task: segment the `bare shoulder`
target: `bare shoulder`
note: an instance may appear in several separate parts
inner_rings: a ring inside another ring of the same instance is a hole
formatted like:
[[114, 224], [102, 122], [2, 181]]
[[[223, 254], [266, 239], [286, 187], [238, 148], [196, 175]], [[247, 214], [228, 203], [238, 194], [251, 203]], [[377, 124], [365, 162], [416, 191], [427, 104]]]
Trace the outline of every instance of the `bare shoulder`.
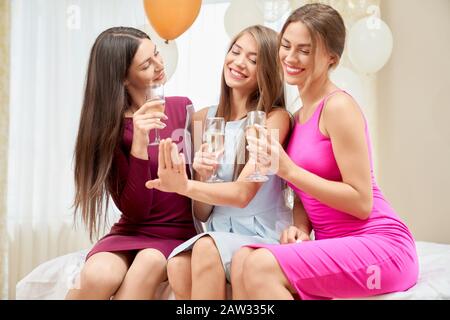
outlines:
[[326, 136], [331, 137], [336, 137], [345, 135], [356, 136], [364, 133], [365, 123], [364, 117], [358, 103], [350, 96], [344, 93], [338, 93], [331, 97], [327, 102], [322, 113], [322, 118], [324, 126], [323, 129]]
[[207, 107], [206, 107], [196, 111], [193, 115], [193, 121], [203, 121], [207, 113], [209, 108]]
[[273, 110], [270, 111], [267, 118], [268, 122], [290, 122], [290, 118], [291, 116], [289, 112], [285, 109], [281, 107], [274, 107]]
[[338, 93], [328, 99], [323, 111], [323, 119], [327, 130], [337, 126], [342, 127], [353, 127], [364, 126], [364, 118], [361, 110], [358, 104], [349, 94], [343, 93]]
[[267, 128], [279, 130], [279, 142], [283, 144], [290, 130], [291, 117], [289, 112], [283, 108], [276, 108], [270, 112], [268, 116], [267, 123]]
[[329, 118], [342, 117], [360, 117], [362, 116], [360, 107], [357, 103], [351, 96], [347, 94], [342, 92], [343, 93], [338, 93], [329, 98], [324, 107], [323, 113], [325, 117]]

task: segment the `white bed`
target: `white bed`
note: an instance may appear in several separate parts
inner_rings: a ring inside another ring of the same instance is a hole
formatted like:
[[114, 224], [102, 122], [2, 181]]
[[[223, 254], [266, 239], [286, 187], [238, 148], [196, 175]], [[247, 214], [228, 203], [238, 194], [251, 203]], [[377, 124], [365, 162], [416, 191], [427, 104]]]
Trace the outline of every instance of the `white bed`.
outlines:
[[[16, 299], [26, 300], [45, 299], [64, 299], [68, 289], [77, 285], [77, 277], [83, 265], [88, 250], [84, 250], [53, 259], [40, 265], [20, 281], [16, 285]], [[450, 299], [450, 245], [441, 244], [426, 242], [416, 242], [419, 257], [420, 271], [419, 281], [416, 286], [405, 292], [401, 292], [372, 297], [369, 299], [390, 300], [395, 300]], [[158, 299], [174, 299], [173, 295], [167, 281], [160, 286], [157, 295]]]

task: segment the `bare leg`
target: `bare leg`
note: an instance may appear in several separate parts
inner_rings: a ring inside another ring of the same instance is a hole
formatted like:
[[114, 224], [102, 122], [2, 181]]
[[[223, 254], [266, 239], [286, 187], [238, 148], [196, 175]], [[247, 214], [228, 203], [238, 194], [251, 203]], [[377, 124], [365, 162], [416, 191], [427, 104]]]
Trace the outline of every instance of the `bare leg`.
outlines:
[[174, 257], [168, 260], [167, 271], [169, 282], [177, 300], [187, 300], [191, 299], [192, 282], [191, 273], [191, 257], [192, 251], [190, 251], [181, 253]]
[[157, 288], [161, 283], [167, 279], [166, 268], [166, 258], [161, 252], [155, 249], [144, 249], [138, 252], [121, 285], [114, 297], [114, 299], [121, 300], [127, 299], [140, 300], [148, 300], [153, 299]]
[[66, 299], [73, 300], [91, 300], [110, 299], [119, 288], [126, 274], [129, 264], [128, 257], [123, 253], [101, 252], [93, 255], [87, 260], [80, 274], [80, 283], [79, 288], [70, 289], [66, 296]]
[[240, 249], [233, 255], [231, 267], [231, 274], [232, 296], [233, 300], [243, 300], [248, 299], [247, 293], [244, 285], [243, 272], [244, 263], [246, 259], [255, 249], [244, 247]]
[[191, 298], [194, 300], [205, 300], [209, 299], [222, 300], [226, 299], [226, 278], [225, 273], [218, 250], [213, 239], [208, 236], [204, 236], [195, 242], [192, 252], [192, 293]]
[[244, 283], [247, 294], [250, 299], [268, 300], [272, 299], [287, 300], [293, 300], [293, 294], [295, 291], [284, 274], [277, 261], [270, 251], [266, 249], [257, 249], [246, 258], [244, 263], [243, 274]]

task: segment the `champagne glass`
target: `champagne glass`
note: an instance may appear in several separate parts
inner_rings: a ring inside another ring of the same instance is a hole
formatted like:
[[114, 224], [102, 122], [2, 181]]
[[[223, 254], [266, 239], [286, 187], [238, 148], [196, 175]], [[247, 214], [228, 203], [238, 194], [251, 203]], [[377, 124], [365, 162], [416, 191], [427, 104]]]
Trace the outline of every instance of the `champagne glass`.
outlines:
[[[165, 109], [165, 105], [164, 86], [163, 84], [153, 84], [148, 87], [146, 95], [146, 101], [154, 101], [156, 100], [161, 102], [162, 103], [156, 105], [149, 109], [150, 111], [155, 112], [159, 112], [164, 113]], [[155, 138], [153, 142], [149, 143], [149, 146], [155, 146], [159, 145], [160, 141], [159, 129], [155, 128]]]
[[[257, 139], [259, 139], [259, 132], [254, 125], [259, 125], [265, 128], [266, 124], [266, 113], [263, 111], [252, 111], [247, 113], [246, 132], [246, 136], [253, 136]], [[266, 182], [269, 178], [265, 175], [261, 174], [258, 167], [257, 162], [258, 158], [256, 158], [254, 172], [245, 178], [245, 181], [254, 182]], [[258, 157], [257, 153], [255, 157]]]
[[[225, 121], [223, 117], [212, 117], [206, 119], [204, 135], [204, 143], [208, 143], [208, 153], [217, 153], [221, 152], [224, 148], [225, 130]], [[205, 182], [214, 183], [224, 182], [225, 181], [217, 177], [217, 173], [215, 168], [211, 177]]]

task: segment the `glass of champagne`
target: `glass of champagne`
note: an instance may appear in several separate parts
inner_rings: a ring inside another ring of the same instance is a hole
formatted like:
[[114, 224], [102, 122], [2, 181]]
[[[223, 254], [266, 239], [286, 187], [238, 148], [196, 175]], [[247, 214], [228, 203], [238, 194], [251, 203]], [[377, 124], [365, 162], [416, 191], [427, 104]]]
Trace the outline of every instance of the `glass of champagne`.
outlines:
[[[153, 84], [148, 87], [146, 94], [146, 102], [153, 101], [160, 101], [161, 103], [154, 106], [154, 107], [150, 108], [150, 111], [155, 112], [159, 112], [164, 113], [165, 109], [165, 105], [164, 86], [163, 84]], [[149, 146], [155, 146], [159, 145], [160, 141], [160, 139], [159, 132], [157, 128], [155, 128], [155, 139], [154, 141], [149, 143]]]
[[[208, 153], [217, 153], [221, 152], [224, 148], [225, 130], [225, 121], [223, 117], [212, 117], [206, 119], [204, 135], [204, 143], [208, 143]], [[209, 179], [205, 182], [214, 183], [224, 182], [225, 181], [217, 177], [217, 173], [215, 168], [213, 173]]]
[[[259, 132], [254, 125], [258, 125], [264, 127], [266, 126], [266, 113], [263, 111], [252, 111], [247, 113], [246, 132], [246, 136], [252, 136], [259, 140]], [[245, 181], [254, 182], [264, 182], [268, 180], [267, 176], [262, 174], [259, 170], [257, 163], [258, 158], [256, 158], [255, 164], [255, 168], [254, 172], [245, 178]]]

